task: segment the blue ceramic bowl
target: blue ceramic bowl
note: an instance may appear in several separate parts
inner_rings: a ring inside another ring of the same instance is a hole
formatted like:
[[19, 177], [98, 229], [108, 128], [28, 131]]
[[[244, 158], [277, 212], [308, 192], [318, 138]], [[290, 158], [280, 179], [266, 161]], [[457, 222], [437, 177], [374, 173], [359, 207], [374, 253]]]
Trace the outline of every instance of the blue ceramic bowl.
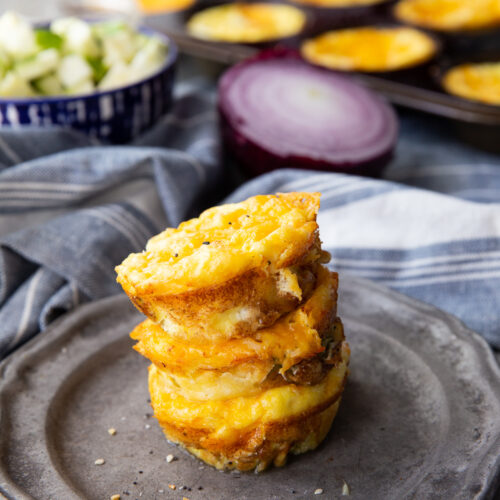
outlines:
[[164, 64], [158, 71], [147, 78], [126, 86], [111, 90], [76, 96], [64, 96], [25, 98], [0, 99], [0, 126], [49, 126], [56, 125], [73, 128], [105, 142], [118, 143], [128, 142], [153, 125], [167, 111], [171, 104], [177, 54], [177, 48], [171, 39], [150, 29], [142, 28], [141, 33], [150, 36], [154, 34], [162, 38], [168, 46], [168, 54]]

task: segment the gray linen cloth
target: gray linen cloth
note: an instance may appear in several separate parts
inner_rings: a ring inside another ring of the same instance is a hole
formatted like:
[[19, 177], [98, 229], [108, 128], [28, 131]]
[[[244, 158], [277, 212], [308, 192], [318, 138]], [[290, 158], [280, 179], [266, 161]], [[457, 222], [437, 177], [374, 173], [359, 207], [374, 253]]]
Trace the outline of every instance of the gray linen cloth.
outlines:
[[[113, 269], [128, 253], [140, 251], [150, 236], [193, 215], [222, 198], [215, 195], [226, 177], [221, 168], [213, 93], [197, 92], [178, 99], [172, 111], [154, 128], [130, 146], [111, 147], [92, 144], [87, 138], [65, 130], [0, 130], [0, 358], [47, 327], [51, 321], [80, 304], [120, 292]], [[494, 346], [500, 348], [500, 160], [459, 143], [439, 120], [405, 115], [396, 157], [384, 174], [385, 181], [343, 175], [286, 169], [271, 173], [243, 184], [228, 200], [235, 201], [260, 193], [293, 190], [320, 190], [324, 196], [318, 222], [325, 248], [333, 254], [332, 267], [342, 273], [366, 277], [435, 305], [460, 317], [467, 325], [482, 334]]]
[[173, 109], [160, 123], [130, 146], [101, 146], [74, 132], [57, 129], [25, 129], [21, 131], [5, 129], [0, 130], [0, 358], [43, 329], [57, 317], [85, 302], [102, 298], [121, 291], [115, 280], [114, 267], [130, 253], [140, 251], [147, 239], [169, 225], [176, 225], [199, 210], [202, 194], [212, 189], [220, 174], [218, 143], [212, 94], [197, 93], [177, 99]]

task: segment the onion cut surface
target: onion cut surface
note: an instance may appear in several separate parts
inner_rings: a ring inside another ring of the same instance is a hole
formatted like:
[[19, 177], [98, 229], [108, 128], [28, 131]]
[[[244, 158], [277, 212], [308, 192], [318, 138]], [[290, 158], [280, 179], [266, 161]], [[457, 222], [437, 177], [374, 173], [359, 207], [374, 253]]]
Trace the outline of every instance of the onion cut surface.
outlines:
[[267, 3], [230, 3], [205, 9], [193, 15], [187, 24], [188, 33], [194, 37], [207, 40], [234, 43], [259, 43], [291, 37], [296, 35], [302, 31], [306, 22], [306, 15], [299, 9], [290, 5]]
[[281, 167], [292, 167], [347, 172], [357, 174], [377, 175], [390, 158], [397, 139], [398, 123], [393, 109], [377, 95], [356, 83], [348, 77], [311, 66], [293, 52], [275, 50], [266, 52], [231, 68], [221, 78], [219, 86], [219, 108], [223, 138], [227, 147], [238, 160], [253, 173], [257, 174]]
[[433, 58], [437, 51], [437, 45], [433, 38], [417, 29], [406, 27], [363, 27], [331, 31], [304, 42], [301, 49], [303, 57], [312, 63], [327, 67], [327, 68], [345, 71], [384, 72], [395, 71], [419, 65], [428, 61]]

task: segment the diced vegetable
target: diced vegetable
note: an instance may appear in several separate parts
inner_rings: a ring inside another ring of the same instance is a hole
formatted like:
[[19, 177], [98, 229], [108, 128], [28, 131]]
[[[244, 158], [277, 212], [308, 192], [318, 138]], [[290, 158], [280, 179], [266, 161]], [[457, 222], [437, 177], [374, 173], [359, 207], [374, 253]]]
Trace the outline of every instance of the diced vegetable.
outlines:
[[14, 71], [9, 71], [6, 75], [0, 82], [0, 97], [31, 97], [35, 94], [33, 89], [30, 84], [26, 82], [26, 80], [20, 76]]
[[0, 19], [0, 47], [14, 59], [23, 59], [36, 53], [37, 47], [34, 32], [30, 24], [17, 14], [12, 12], [6, 12]]
[[93, 78], [96, 83], [99, 83], [106, 74], [109, 68], [109, 67], [105, 65], [102, 59], [98, 58], [87, 58], [87, 61], [91, 67], [93, 71]]
[[11, 61], [7, 54], [2, 50], [0, 50], [0, 78], [1, 78], [11, 69], [12, 65]]
[[100, 53], [99, 45], [93, 35], [90, 25], [84, 21], [74, 18], [65, 18], [54, 21], [51, 25], [51, 30], [64, 39], [63, 49], [65, 53], [72, 53], [79, 54], [85, 57], [97, 57]]
[[95, 90], [95, 86], [91, 79], [87, 79], [82, 81], [76, 85], [72, 87], [67, 89], [67, 94], [72, 95], [79, 95], [91, 93]]
[[64, 18], [53, 21], [48, 29], [34, 28], [16, 13], [8, 12], [0, 16], [0, 97], [46, 95], [71, 95], [91, 93], [97, 90], [107, 90], [131, 84], [150, 75], [159, 69], [166, 59], [168, 47], [158, 36], [147, 36], [135, 29], [124, 21], [109, 21], [90, 24], [77, 18]]
[[47, 49], [28, 59], [17, 64], [15, 68], [19, 76], [28, 81], [36, 79], [53, 71], [58, 67], [60, 58], [59, 52], [55, 49]]
[[48, 30], [37, 29], [35, 32], [35, 37], [37, 45], [42, 49], [46, 49], [53, 48], [59, 50], [63, 47], [63, 38], [56, 34]]
[[115, 30], [106, 37], [102, 39], [104, 63], [110, 66], [119, 62], [129, 63], [131, 61], [138, 49], [137, 44], [136, 36], [132, 30], [128, 27], [120, 30]]
[[60, 95], [64, 93], [64, 90], [59, 80], [55, 74], [50, 74], [41, 78], [34, 80], [33, 85], [36, 90], [41, 94], [51, 96]]
[[130, 69], [126, 64], [122, 63], [117, 63], [112, 66], [102, 80], [99, 85], [99, 90], [108, 90], [124, 85], [124, 82], [130, 81]]
[[75, 54], [71, 54], [63, 58], [58, 69], [57, 74], [63, 86], [67, 88], [73, 87], [84, 81], [92, 78], [93, 71], [91, 67], [85, 59], [79, 55]]
[[166, 53], [166, 47], [158, 39], [149, 39], [146, 44], [134, 57], [130, 65], [134, 77], [139, 78], [145, 78], [155, 72], [161, 64], [164, 59], [165, 61]]
[[113, 20], [109, 21], [106, 21], [92, 25], [92, 29], [95, 37], [102, 39], [104, 39], [111, 36], [117, 32], [131, 28], [129, 24], [122, 20]]

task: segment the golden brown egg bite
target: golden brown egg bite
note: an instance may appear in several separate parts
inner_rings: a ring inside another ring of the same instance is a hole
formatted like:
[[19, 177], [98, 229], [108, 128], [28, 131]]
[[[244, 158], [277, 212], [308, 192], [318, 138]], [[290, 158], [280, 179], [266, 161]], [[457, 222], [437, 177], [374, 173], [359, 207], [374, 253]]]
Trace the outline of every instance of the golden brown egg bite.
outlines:
[[458, 97], [486, 104], [500, 106], [500, 62], [482, 62], [478, 63], [466, 63], [455, 66], [447, 70], [442, 77], [442, 84], [444, 89], [449, 93]]
[[311, 63], [336, 70], [345, 71], [372, 72], [380, 73], [397, 71], [417, 66], [431, 60], [437, 52], [438, 46], [434, 39], [421, 31], [407, 27], [361, 27], [330, 31], [308, 40], [303, 43], [301, 49], [302, 56]]
[[260, 43], [292, 37], [300, 33], [306, 24], [306, 15], [299, 9], [290, 5], [274, 3], [245, 3], [235, 2], [207, 8], [198, 12], [191, 17], [186, 25], [187, 31], [192, 37], [211, 41], [250, 44]]
[[279, 466], [284, 465], [288, 453], [297, 454], [316, 448], [324, 438], [336, 414], [347, 376], [350, 352], [347, 343], [342, 342], [339, 363], [330, 370], [322, 382], [314, 385], [299, 385], [291, 383], [261, 391], [258, 395], [221, 400], [200, 401], [187, 399], [169, 390], [165, 382], [165, 373], [152, 364], [149, 371], [149, 386], [154, 412], [168, 439], [179, 444], [198, 457], [219, 469], [262, 470], [272, 464]]
[[144, 13], [149, 14], [167, 13], [181, 11], [187, 9], [193, 5], [197, 0], [137, 0], [139, 7]]
[[224, 398], [250, 394], [260, 391], [263, 385], [269, 387], [283, 384], [290, 381], [303, 384], [316, 383], [323, 378], [331, 365], [335, 363], [336, 349], [344, 339], [342, 325], [336, 315], [337, 275], [322, 267], [319, 272], [318, 285], [308, 300], [297, 309], [284, 316], [272, 325], [256, 332], [254, 336], [229, 340], [218, 343], [201, 343], [185, 342], [169, 336], [162, 328], [148, 320], [137, 326], [130, 336], [139, 341], [134, 348], [167, 373], [166, 384], [185, 397], [203, 400]]
[[[350, 352], [337, 311], [338, 275], [320, 264], [327, 257], [321, 249], [316, 220], [319, 203], [319, 193], [290, 193], [254, 197], [241, 203], [216, 207], [174, 229], [168, 229], [149, 241], [145, 253], [130, 255], [118, 269], [119, 280], [133, 301], [141, 307], [154, 301], [148, 294], [160, 294], [169, 314], [172, 302], [163, 299], [170, 292], [179, 302], [187, 291], [197, 296], [197, 301], [188, 301], [183, 314], [175, 317], [181, 328], [169, 321], [155, 324], [150, 318], [137, 326], [131, 335], [138, 342], [135, 348], [153, 362], [149, 369], [149, 387], [154, 413], [168, 439], [182, 446], [199, 458], [219, 469], [262, 470], [272, 464], [284, 465], [288, 453], [302, 453], [316, 447], [326, 435], [337, 411], [347, 375]], [[229, 290], [213, 297], [218, 304], [205, 305], [207, 287], [216, 286], [223, 290], [233, 278], [243, 280], [249, 270], [259, 270], [261, 279], [253, 282], [253, 292], [257, 298]], [[232, 311], [247, 305], [251, 303], [259, 320], [242, 329]], [[286, 308], [274, 309], [268, 323], [261, 319], [270, 317], [268, 308], [284, 290], [295, 297]], [[266, 295], [262, 284], [274, 281]], [[227, 306], [223, 300], [228, 294], [234, 300]], [[206, 256], [206, 249], [213, 244], [213, 251]], [[213, 316], [202, 316], [212, 310]]]
[[500, 2], [496, 0], [400, 0], [394, 8], [394, 15], [400, 21], [424, 28], [446, 32], [454, 32], [482, 30], [500, 26]]
[[212, 342], [250, 334], [269, 325], [304, 301], [315, 286], [317, 263], [328, 261], [329, 255], [321, 250], [316, 216], [319, 205], [319, 193], [305, 194], [290, 193], [273, 196], [258, 196], [241, 203], [225, 205], [207, 210], [197, 218], [183, 223], [176, 229], [170, 228], [150, 239], [144, 252], [130, 255], [117, 269], [118, 281], [137, 308], [175, 337], [192, 340], [208, 339]]

